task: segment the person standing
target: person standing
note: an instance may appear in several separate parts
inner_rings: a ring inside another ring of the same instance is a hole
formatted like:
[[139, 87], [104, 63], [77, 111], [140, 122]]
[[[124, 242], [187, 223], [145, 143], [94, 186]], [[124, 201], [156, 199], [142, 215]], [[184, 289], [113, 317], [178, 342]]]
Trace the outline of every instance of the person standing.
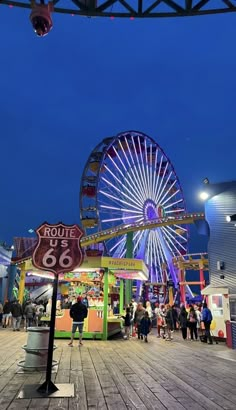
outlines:
[[22, 307], [18, 300], [15, 300], [12, 305], [11, 307], [11, 311], [13, 320], [13, 331], [20, 331], [20, 326], [22, 318], [22, 316], [23, 312]]
[[167, 305], [166, 317], [167, 333], [167, 338], [164, 340], [169, 341], [173, 340], [172, 335], [171, 335], [174, 329], [173, 315], [172, 311], [172, 307], [169, 305]]
[[205, 302], [204, 301], [202, 313], [202, 317], [201, 321], [204, 323], [205, 331], [205, 335], [206, 343], [209, 338], [208, 344], [213, 344], [212, 335], [211, 337], [210, 328], [212, 320], [212, 314], [210, 310], [207, 306], [207, 303]]
[[29, 300], [26, 305], [25, 307], [24, 314], [26, 321], [26, 332], [29, 326], [30, 327], [32, 326], [35, 313], [35, 308], [31, 300]]
[[79, 335], [79, 346], [83, 345], [82, 341], [83, 331], [84, 319], [87, 317], [88, 311], [87, 307], [82, 303], [82, 300], [80, 296], [77, 297], [77, 302], [72, 305], [70, 309], [70, 316], [73, 320], [72, 329], [71, 339], [68, 345], [73, 348], [73, 343], [74, 337], [77, 329], [78, 327]]
[[191, 341], [193, 341], [195, 335], [195, 340], [199, 339], [198, 338], [197, 329], [197, 316], [193, 306], [191, 306], [188, 316], [188, 319], [190, 331]]
[[173, 322], [173, 326], [175, 331], [177, 330], [178, 320], [178, 311], [175, 305], [173, 305], [172, 310]]
[[196, 304], [194, 307], [194, 309], [196, 314], [197, 320], [197, 332], [199, 338], [199, 333], [201, 321], [201, 313], [199, 308]]
[[35, 312], [35, 316], [36, 326], [37, 326], [41, 325], [40, 321], [43, 316], [44, 312], [44, 308], [43, 301], [39, 301], [37, 305], [36, 304]]
[[157, 333], [157, 338], [160, 338], [161, 336], [162, 319], [161, 315], [161, 311], [159, 307], [159, 305], [157, 302], [155, 305], [155, 309], [154, 311], [156, 319]]
[[151, 320], [149, 316], [148, 311], [146, 310], [144, 315], [141, 320], [140, 326], [141, 334], [141, 339], [145, 341], [147, 344], [148, 340], [147, 337], [150, 332], [151, 328]]
[[187, 321], [188, 314], [184, 305], [181, 308], [179, 316], [179, 320], [182, 336], [185, 341], [187, 338], [187, 327], [188, 319]]
[[82, 303], [88, 308], [89, 308], [89, 304], [88, 299], [86, 293], [83, 299], [82, 298]]

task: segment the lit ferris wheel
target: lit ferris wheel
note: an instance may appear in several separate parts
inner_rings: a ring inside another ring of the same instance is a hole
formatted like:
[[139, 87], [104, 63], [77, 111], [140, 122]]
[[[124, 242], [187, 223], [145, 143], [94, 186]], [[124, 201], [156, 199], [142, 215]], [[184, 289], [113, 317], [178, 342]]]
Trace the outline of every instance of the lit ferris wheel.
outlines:
[[[186, 213], [185, 203], [181, 186], [172, 164], [164, 152], [154, 140], [141, 132], [129, 131], [110, 138], [104, 139], [92, 152], [85, 166], [81, 182], [80, 197], [80, 210], [81, 222], [87, 235], [121, 225], [133, 226], [153, 221], [166, 217], [175, 219]], [[151, 282], [164, 283], [168, 278], [178, 282], [172, 262], [174, 256], [187, 254], [188, 232], [186, 226], [177, 225], [163, 226], [153, 229], [148, 229], [134, 232], [133, 239], [133, 249], [134, 257], [145, 261], [149, 268]], [[104, 253], [114, 257], [126, 257], [126, 235], [111, 238], [104, 243]]]

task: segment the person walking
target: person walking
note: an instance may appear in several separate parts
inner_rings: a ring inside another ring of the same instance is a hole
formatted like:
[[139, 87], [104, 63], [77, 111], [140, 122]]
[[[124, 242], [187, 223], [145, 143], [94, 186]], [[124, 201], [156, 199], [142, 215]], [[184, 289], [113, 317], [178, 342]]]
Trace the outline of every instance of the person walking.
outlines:
[[77, 297], [77, 302], [72, 305], [70, 309], [70, 316], [73, 320], [72, 329], [71, 339], [68, 345], [73, 348], [73, 343], [74, 337], [77, 329], [78, 327], [79, 335], [79, 346], [83, 345], [82, 341], [83, 331], [84, 319], [87, 317], [88, 311], [87, 307], [82, 302], [82, 300], [80, 296]]
[[3, 306], [3, 328], [5, 328], [10, 325], [11, 317], [12, 316], [11, 311], [11, 305], [10, 301], [6, 300], [6, 301]]
[[121, 317], [124, 319], [124, 323], [125, 331], [124, 339], [129, 339], [130, 335], [130, 330], [132, 315], [131, 317], [130, 309], [128, 306], [126, 309], [126, 315]]
[[211, 310], [207, 307], [207, 303], [205, 301], [203, 305], [202, 316], [201, 320], [204, 324], [205, 332], [205, 341], [209, 340], [208, 343], [209, 344], [213, 344], [212, 335], [211, 337], [210, 328], [213, 317], [212, 316]]
[[23, 312], [22, 307], [18, 300], [16, 300], [12, 303], [11, 310], [13, 321], [13, 331], [20, 331], [20, 326], [22, 318], [22, 316]]
[[138, 337], [139, 340], [141, 336], [141, 321], [144, 316], [145, 312], [145, 310], [142, 303], [140, 303], [142, 302], [138, 303], [136, 311], [135, 310], [134, 322], [137, 329]]
[[182, 336], [185, 341], [187, 338], [187, 327], [188, 319], [187, 321], [188, 314], [184, 305], [181, 308], [179, 316], [179, 320]]

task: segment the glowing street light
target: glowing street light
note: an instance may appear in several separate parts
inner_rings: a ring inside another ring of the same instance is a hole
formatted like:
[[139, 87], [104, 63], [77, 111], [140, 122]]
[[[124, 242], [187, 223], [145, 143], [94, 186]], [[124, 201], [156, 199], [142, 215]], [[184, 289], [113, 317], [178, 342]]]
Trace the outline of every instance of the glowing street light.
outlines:
[[209, 193], [208, 193], [204, 191], [202, 192], [201, 192], [199, 196], [201, 200], [205, 201], [206, 200], [209, 198]]

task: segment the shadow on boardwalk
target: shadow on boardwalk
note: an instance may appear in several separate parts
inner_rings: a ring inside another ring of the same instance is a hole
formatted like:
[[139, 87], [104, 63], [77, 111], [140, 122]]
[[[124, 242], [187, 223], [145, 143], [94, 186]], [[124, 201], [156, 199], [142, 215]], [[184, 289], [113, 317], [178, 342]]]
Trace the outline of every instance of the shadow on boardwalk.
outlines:
[[229, 409], [236, 410], [236, 351], [230, 350], [222, 344], [210, 346], [199, 342], [181, 341], [179, 335], [175, 334], [175, 340], [167, 343], [151, 334], [148, 345], [135, 339], [130, 341], [118, 340], [105, 342], [99, 341], [85, 341], [83, 347], [68, 348], [66, 340], [56, 340], [57, 349], [54, 356], [59, 362], [58, 370], [53, 376], [55, 383], [75, 383], [76, 397], [68, 399], [17, 399], [18, 392], [24, 384], [33, 384], [43, 382], [46, 376], [42, 373], [24, 374], [19, 374], [17, 364], [24, 356], [21, 346], [26, 343], [26, 335], [23, 331], [16, 334], [10, 330], [0, 329], [0, 409], [62, 409], [115, 409], [119, 410], [126, 409], [194, 410], [201, 409], [212, 410]]

